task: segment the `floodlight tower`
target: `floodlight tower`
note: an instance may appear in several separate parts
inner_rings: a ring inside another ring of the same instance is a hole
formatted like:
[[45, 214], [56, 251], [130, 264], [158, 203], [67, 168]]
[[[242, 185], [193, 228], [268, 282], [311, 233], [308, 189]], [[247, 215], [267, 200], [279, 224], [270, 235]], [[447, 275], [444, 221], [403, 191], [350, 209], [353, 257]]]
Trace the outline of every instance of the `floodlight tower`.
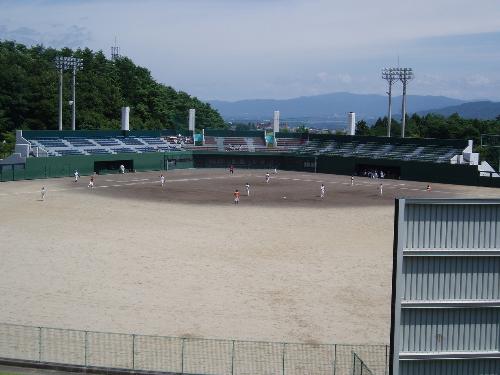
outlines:
[[54, 60], [55, 65], [59, 72], [59, 111], [58, 124], [58, 128], [61, 132], [62, 128], [62, 116], [63, 106], [62, 102], [63, 82], [63, 72], [67, 67], [67, 57], [61, 56], [57, 56]]
[[388, 116], [387, 137], [391, 137], [392, 108], [392, 86], [395, 82], [399, 80], [398, 69], [396, 68], [384, 68], [382, 71], [382, 78], [388, 82]]
[[413, 79], [414, 78], [414, 74], [413, 73], [412, 68], [399, 68], [398, 70], [399, 76], [399, 80], [402, 82], [403, 86], [402, 109], [402, 118], [401, 137], [404, 138], [405, 136], [406, 114], [406, 93], [407, 83]]
[[113, 61], [117, 60], [120, 56], [120, 48], [117, 44], [117, 39], [115, 35], [114, 44], [111, 48], [111, 58]]
[[58, 126], [59, 130], [62, 130], [62, 126], [63, 96], [63, 74], [64, 70], [72, 69], [73, 74], [72, 85], [72, 89], [73, 99], [70, 103], [72, 106], [72, 130], [75, 130], [76, 108], [76, 71], [81, 69], [83, 65], [82, 59], [77, 58], [73, 57], [61, 56], [57, 56], [54, 61], [56, 67], [59, 71], [59, 117]]
[[78, 58], [71, 58], [72, 76], [72, 94], [73, 98], [72, 103], [72, 130], [75, 131], [76, 129], [76, 74], [77, 70], [81, 70], [83, 67], [83, 60]]

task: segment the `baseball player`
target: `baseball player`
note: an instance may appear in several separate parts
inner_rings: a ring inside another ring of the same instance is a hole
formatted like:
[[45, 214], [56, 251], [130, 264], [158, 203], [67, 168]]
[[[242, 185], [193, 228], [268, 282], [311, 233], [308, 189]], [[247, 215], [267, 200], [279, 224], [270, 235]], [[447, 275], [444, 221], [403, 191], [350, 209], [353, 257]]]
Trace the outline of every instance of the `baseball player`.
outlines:
[[325, 187], [323, 183], [322, 182], [320, 189], [320, 197], [323, 199], [325, 196]]
[[240, 196], [240, 192], [236, 189], [234, 193], [233, 192], [234, 200], [234, 204], [238, 205], [239, 204]]
[[79, 176], [79, 172], [76, 170], [75, 169], [74, 176], [74, 181], [75, 183], [78, 182]]
[[245, 186], [246, 187], [247, 195], [248, 196], [250, 196], [250, 184], [247, 182]]

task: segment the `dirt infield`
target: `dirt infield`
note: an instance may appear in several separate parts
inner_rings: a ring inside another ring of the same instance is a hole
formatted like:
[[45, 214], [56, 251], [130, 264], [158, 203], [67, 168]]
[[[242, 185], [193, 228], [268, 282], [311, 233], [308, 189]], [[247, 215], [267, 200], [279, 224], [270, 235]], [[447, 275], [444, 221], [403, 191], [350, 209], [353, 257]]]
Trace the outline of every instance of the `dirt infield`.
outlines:
[[[2, 258], [0, 265], [0, 321], [30, 325], [147, 334], [282, 341], [368, 344], [389, 342], [393, 209], [396, 196], [454, 197], [498, 197], [498, 190], [493, 189], [433, 184], [431, 192], [425, 191], [426, 183], [383, 180], [383, 197], [379, 193], [379, 180], [356, 178], [352, 187], [349, 177], [281, 171], [266, 184], [263, 171], [237, 170], [233, 176], [224, 170], [179, 170], [167, 172], [165, 188], [160, 186], [159, 172], [97, 176], [95, 190], [87, 189], [88, 177], [75, 184], [70, 178], [0, 183]], [[240, 204], [236, 208], [231, 197], [235, 188], [242, 192]], [[47, 198], [42, 203], [39, 191], [42, 185], [47, 187]], [[326, 185], [326, 198], [319, 198], [321, 182]], [[247, 198], [244, 186], [247, 181], [251, 186], [251, 195]]]

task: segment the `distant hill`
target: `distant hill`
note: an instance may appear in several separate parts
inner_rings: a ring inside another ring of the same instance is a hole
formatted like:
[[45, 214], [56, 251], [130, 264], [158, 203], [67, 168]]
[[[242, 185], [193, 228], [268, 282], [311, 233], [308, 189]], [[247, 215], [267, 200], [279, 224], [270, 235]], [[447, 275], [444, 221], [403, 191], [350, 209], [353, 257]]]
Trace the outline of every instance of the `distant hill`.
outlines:
[[442, 115], [447, 117], [457, 112], [462, 118], [471, 119], [475, 119], [490, 120], [495, 118], [500, 115], [500, 102], [482, 101], [477, 102], [470, 102], [452, 106], [436, 109], [427, 110], [418, 112], [421, 115], [425, 115], [431, 113]]
[[[237, 120], [263, 120], [272, 118], [273, 110], [280, 110], [282, 119], [299, 118], [345, 118], [346, 114], [351, 111], [356, 112], [358, 118], [370, 119], [386, 115], [387, 111], [387, 96], [383, 95], [361, 94], [355, 94], [343, 92], [281, 100], [264, 99], [244, 100], [232, 102], [215, 100], [209, 102], [222, 116], [226, 121]], [[441, 108], [459, 105], [466, 102], [461, 100], [440, 96], [425, 96], [409, 95], [407, 101], [409, 113], [424, 111], [433, 108]], [[401, 96], [393, 98], [393, 111], [395, 115], [401, 112]]]

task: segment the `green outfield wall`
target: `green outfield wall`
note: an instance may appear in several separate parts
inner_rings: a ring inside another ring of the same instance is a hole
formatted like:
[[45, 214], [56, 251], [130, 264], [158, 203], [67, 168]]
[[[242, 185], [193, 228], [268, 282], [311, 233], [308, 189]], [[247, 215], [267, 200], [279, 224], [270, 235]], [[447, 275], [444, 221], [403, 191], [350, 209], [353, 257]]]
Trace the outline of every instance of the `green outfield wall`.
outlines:
[[427, 182], [431, 182], [480, 186], [500, 187], [500, 178], [480, 177], [476, 166], [414, 161], [407, 161], [387, 159], [375, 159], [351, 157], [299, 155], [291, 153], [265, 152], [261, 153], [241, 152], [216, 152], [207, 151], [203, 152], [194, 152], [193, 159], [195, 168], [227, 168], [231, 165], [237, 168], [266, 169], [277, 168], [283, 170], [313, 172], [334, 174], [351, 175], [356, 174], [362, 168], [375, 170], [388, 169], [397, 170], [400, 179]]
[[231, 165], [237, 168], [260, 169], [270, 169], [277, 168], [283, 170], [312, 172], [349, 175], [356, 174], [360, 169], [385, 170], [395, 170], [400, 179], [427, 182], [445, 183], [478, 186], [500, 187], [500, 178], [480, 177], [476, 166], [410, 161], [333, 156], [298, 155], [293, 153], [269, 152], [236, 152], [190, 151], [188, 152], [179, 152], [78, 156], [38, 158], [28, 158], [25, 165], [16, 165], [0, 166], [0, 181], [5, 181], [72, 176], [76, 168], [81, 175], [88, 175], [96, 172], [102, 174], [117, 173], [119, 164], [124, 164], [127, 169], [141, 171], [162, 170], [180, 168], [227, 168]]
[[[6, 181], [30, 179], [38, 179], [73, 176], [75, 169], [82, 175], [89, 175], [97, 172], [102, 174], [109, 173], [118, 173], [118, 167], [122, 162], [129, 170], [143, 171], [172, 169], [193, 168], [193, 158], [191, 152], [166, 152], [164, 153], [121, 154], [107, 155], [77, 156], [28, 158], [25, 165], [8, 165], [0, 166], [0, 181]], [[116, 167], [114, 168], [96, 170], [96, 166], [105, 162]]]

